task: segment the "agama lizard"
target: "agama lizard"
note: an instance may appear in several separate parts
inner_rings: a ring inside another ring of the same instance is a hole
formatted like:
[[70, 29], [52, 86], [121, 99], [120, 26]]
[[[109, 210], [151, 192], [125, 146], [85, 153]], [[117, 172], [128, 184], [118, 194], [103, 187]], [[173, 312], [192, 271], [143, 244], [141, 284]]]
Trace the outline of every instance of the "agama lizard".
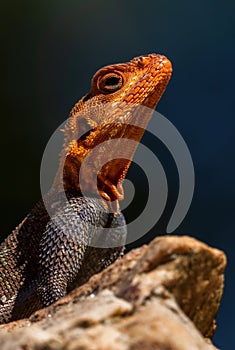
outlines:
[[[33, 311], [51, 304], [76, 287], [84, 283], [94, 274], [98, 272], [122, 255], [126, 231], [125, 220], [117, 202], [123, 198], [122, 184], [135, 152], [135, 147], [128, 149], [126, 158], [117, 158], [118, 148], [122, 147], [120, 140], [129, 139], [139, 142], [156, 105], [161, 97], [171, 76], [172, 69], [170, 61], [163, 55], [151, 54], [137, 57], [126, 63], [110, 65], [99, 70], [94, 76], [91, 83], [91, 91], [80, 100], [73, 108], [64, 130], [65, 140], [58, 171], [51, 189], [45, 197], [39, 201], [18, 227], [7, 238], [0, 246], [0, 323], [5, 323], [29, 316]], [[92, 246], [91, 242], [99, 229], [110, 229], [110, 238], [119, 243], [110, 247]], [[92, 153], [96, 147], [109, 140], [118, 140], [107, 149], [100, 147], [97, 153]], [[102, 160], [103, 153], [110, 153], [112, 159], [103, 165]], [[89, 154], [90, 159], [85, 168], [81, 166]], [[138, 110], [138, 106], [146, 106], [145, 112]], [[66, 201], [61, 200], [65, 193]]]

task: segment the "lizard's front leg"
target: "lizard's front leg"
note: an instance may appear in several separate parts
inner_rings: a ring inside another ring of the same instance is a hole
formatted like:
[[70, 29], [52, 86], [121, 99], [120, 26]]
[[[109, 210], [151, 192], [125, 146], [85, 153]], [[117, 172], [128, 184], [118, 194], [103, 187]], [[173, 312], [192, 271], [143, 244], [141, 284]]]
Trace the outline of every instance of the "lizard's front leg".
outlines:
[[[116, 227], [123, 225], [123, 219], [114, 219], [109, 224], [109, 215], [100, 199], [96, 198], [88, 198], [72, 196], [65, 204], [60, 206], [59, 210], [52, 216], [43, 233], [40, 244], [39, 263], [39, 282], [38, 293], [43, 306], [48, 306], [60, 298], [67, 294], [71, 287], [84, 283], [84, 275], [87, 279], [93, 274], [99, 272], [102, 267], [100, 261], [106, 260], [111, 262], [116, 259], [121, 252], [122, 248], [120, 246], [116, 248], [110, 249], [110, 257], [106, 249], [98, 248], [93, 248], [95, 251], [92, 256], [92, 261], [84, 262], [84, 257], [91, 256], [89, 246], [95, 235], [99, 235], [102, 228], [112, 227], [112, 225]], [[124, 242], [126, 231], [121, 227], [120, 234], [121, 237], [120, 242]], [[118, 235], [118, 228], [113, 228], [115, 237]], [[85, 254], [88, 249], [90, 254]], [[105, 250], [105, 257], [103, 255]]]

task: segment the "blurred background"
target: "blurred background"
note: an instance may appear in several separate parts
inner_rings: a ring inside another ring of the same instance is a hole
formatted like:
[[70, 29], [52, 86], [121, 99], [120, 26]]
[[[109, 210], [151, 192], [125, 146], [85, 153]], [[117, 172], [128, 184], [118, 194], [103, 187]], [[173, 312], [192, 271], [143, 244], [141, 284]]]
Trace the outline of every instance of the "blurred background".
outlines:
[[[144, 53], [163, 53], [173, 61], [174, 74], [165, 94], [156, 109], [170, 120], [177, 128], [186, 141], [194, 162], [196, 177], [195, 195], [187, 216], [175, 233], [191, 235], [226, 252], [228, 259], [224, 294], [217, 321], [218, 328], [213, 342], [221, 349], [235, 349], [234, 320], [235, 270], [234, 204], [234, 125], [234, 113], [235, 13], [235, 2], [212, 0], [192, 2], [184, 0], [178, 2], [149, 0], [109, 1], [104, 0], [70, 1], [53, 0], [45, 1], [14, 0], [10, 2], [1, 2], [1, 58], [2, 62], [1, 93], [1, 239], [8, 235], [33, 206], [40, 196], [40, 183], [39, 178], [41, 157], [48, 140], [55, 129], [66, 119], [73, 104], [89, 90], [91, 77], [98, 68], [111, 63], [123, 62]], [[166, 172], [169, 186], [169, 196], [166, 209], [160, 221], [152, 231], [144, 237], [145, 243], [158, 234], [163, 234], [175, 203], [178, 191], [177, 171], [173, 160], [161, 142], [146, 135], [144, 141], [153, 148], [161, 161]], [[133, 204], [124, 211], [129, 221], [136, 216], [147, 197], [148, 187], [143, 173], [133, 165], [128, 176], [136, 183], [138, 190]]]

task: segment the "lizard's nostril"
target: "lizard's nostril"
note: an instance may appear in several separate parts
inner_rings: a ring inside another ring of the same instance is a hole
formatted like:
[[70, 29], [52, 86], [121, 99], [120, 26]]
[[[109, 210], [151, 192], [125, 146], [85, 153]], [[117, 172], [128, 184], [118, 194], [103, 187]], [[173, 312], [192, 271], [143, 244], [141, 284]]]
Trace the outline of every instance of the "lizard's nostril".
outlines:
[[149, 63], [151, 59], [151, 57], [149, 56], [141, 56], [140, 58], [139, 56], [138, 62], [139, 66], [143, 67], [149, 64]]

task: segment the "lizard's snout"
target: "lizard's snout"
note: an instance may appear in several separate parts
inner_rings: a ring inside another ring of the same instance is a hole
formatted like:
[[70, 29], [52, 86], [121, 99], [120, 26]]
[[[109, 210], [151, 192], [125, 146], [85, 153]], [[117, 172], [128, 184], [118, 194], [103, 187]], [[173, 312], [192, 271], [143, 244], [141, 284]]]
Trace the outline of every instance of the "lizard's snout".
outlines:
[[171, 74], [172, 72], [172, 66], [171, 62], [166, 56], [159, 54], [151, 53], [153, 54], [148, 54], [137, 57], [132, 60], [136, 62], [137, 62], [139, 67], [143, 68], [147, 68], [148, 66], [153, 68], [153, 66], [156, 71], [165, 71], [165, 73]]

